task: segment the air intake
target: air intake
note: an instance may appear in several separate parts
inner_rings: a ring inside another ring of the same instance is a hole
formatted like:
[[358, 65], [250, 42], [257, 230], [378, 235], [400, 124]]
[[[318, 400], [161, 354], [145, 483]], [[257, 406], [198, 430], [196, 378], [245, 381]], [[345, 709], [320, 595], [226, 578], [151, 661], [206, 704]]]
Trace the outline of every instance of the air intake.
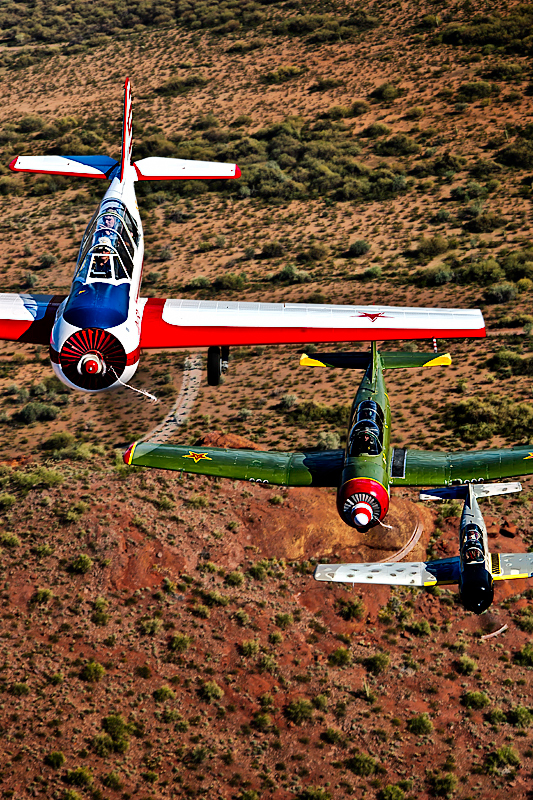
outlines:
[[123, 373], [127, 359], [125, 351], [122, 345], [113, 335], [106, 331], [98, 328], [87, 328], [76, 332], [64, 343], [59, 356], [60, 365], [65, 376], [70, 382], [82, 389], [93, 391], [108, 388]]

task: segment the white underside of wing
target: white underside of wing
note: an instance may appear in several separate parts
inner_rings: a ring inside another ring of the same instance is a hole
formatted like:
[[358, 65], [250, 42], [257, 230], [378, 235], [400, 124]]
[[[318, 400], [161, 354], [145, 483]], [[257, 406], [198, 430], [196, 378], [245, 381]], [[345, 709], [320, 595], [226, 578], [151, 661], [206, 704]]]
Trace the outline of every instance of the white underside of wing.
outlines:
[[4, 320], [21, 321], [27, 321], [31, 322], [41, 317], [45, 312], [50, 300], [50, 296], [43, 296], [43, 300], [39, 302], [39, 296], [34, 296], [27, 294], [22, 294], [0, 293], [0, 319]]
[[366, 329], [370, 332], [376, 329], [409, 330], [456, 331], [479, 331], [484, 329], [484, 321], [480, 310], [460, 309], [433, 309], [374, 306], [312, 305], [289, 303], [266, 303], [183, 300], [166, 300], [161, 318], [168, 324], [179, 326], [206, 326], [307, 328]]
[[510, 554], [500, 554], [499, 559], [499, 572], [493, 571], [493, 576], [495, 580], [500, 580], [523, 577], [533, 577], [533, 553], [514, 553]]
[[435, 577], [428, 571], [424, 562], [401, 562], [394, 564], [365, 563], [345, 564], [317, 564], [314, 575], [315, 579], [319, 581], [392, 585], [421, 586], [437, 583]]
[[95, 167], [72, 160], [67, 157], [56, 155], [48, 156], [19, 156], [13, 164], [14, 171], [22, 171], [65, 174], [84, 176], [88, 176], [100, 178], [105, 177], [105, 173]]
[[173, 158], [155, 157], [149, 157], [135, 162], [134, 163], [140, 178], [151, 179], [222, 178], [236, 178], [237, 165], [227, 163], [199, 161]]

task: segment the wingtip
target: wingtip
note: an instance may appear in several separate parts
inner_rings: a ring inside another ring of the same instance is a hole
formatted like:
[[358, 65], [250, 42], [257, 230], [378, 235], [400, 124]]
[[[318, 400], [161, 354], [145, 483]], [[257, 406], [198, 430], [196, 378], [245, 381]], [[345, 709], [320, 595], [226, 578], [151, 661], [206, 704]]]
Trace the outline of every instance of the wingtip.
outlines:
[[241, 177], [241, 171], [238, 165], [235, 165], [236, 169], [235, 170], [235, 178], [237, 179]]
[[133, 442], [128, 448], [123, 455], [123, 460], [126, 465], [130, 466], [132, 463], [133, 456], [135, 448], [136, 448], [137, 442]]
[[17, 155], [9, 164], [9, 169], [13, 171], [18, 171], [15, 166], [16, 163], [19, 157]]

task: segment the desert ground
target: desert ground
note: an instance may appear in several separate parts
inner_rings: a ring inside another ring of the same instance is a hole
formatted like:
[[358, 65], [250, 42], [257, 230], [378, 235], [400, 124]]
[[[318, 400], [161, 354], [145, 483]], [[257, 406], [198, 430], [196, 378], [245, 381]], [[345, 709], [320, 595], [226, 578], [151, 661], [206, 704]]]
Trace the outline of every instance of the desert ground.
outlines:
[[[157, 404], [130, 390], [96, 396], [71, 393], [53, 376], [46, 347], [0, 343], [0, 797], [110, 800], [211, 797], [223, 800], [331, 800], [348, 797], [388, 800], [531, 798], [533, 763], [533, 586], [519, 580], [497, 583], [493, 608], [480, 618], [462, 610], [455, 586], [429, 590], [321, 585], [311, 576], [318, 561], [386, 559], [402, 546], [419, 520], [424, 533], [409, 559], [455, 555], [460, 505], [419, 503], [415, 490], [393, 489], [390, 530], [358, 534], [338, 519], [333, 489], [284, 489], [125, 467], [121, 452], [164, 420], [180, 394], [188, 359], [205, 358], [204, 350], [145, 351], [132, 385], [158, 396]], [[4, 292], [68, 294], [83, 231], [104, 192], [103, 182], [10, 173], [8, 163], [19, 154], [119, 154], [125, 76], [133, 82], [134, 159], [154, 155], [238, 162], [243, 174], [237, 182], [139, 182], [138, 196], [146, 237], [143, 293], [147, 296], [483, 308], [487, 339], [438, 341], [454, 357], [451, 368], [387, 371], [395, 445], [456, 450], [530, 443], [533, 420], [533, 249], [530, 242], [533, 151], [531, 36], [533, 6], [472, 0], [455, 4], [386, 0], [355, 5], [342, 2], [132, 2], [79, 0], [60, 4], [17, 2], [0, 8], [0, 284]], [[202, 383], [185, 423], [172, 431], [169, 441], [282, 450], [342, 446], [359, 372], [300, 368], [298, 345], [233, 348], [228, 372], [219, 388]], [[525, 478], [521, 495], [483, 501], [491, 549], [501, 552], [533, 551], [532, 479]], [[432, 350], [432, 342], [385, 343], [386, 349]]]

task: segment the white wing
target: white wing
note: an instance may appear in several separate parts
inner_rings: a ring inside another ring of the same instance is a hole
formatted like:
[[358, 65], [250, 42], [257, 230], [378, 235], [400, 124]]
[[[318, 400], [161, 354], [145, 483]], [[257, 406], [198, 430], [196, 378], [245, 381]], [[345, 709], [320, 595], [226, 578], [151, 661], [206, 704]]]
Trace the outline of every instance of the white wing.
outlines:
[[455, 309], [428, 309], [375, 306], [310, 305], [295, 303], [279, 303], [227, 302], [192, 300], [168, 300], [152, 298], [144, 301], [141, 347], [162, 347], [289, 343], [364, 341], [442, 337], [485, 337], [483, 316], [479, 310]]
[[192, 179], [228, 179], [240, 177], [240, 168], [235, 164], [189, 160], [173, 158], [155, 157], [148, 157], [133, 163], [139, 180]]
[[438, 581], [427, 569], [425, 562], [401, 562], [394, 564], [387, 563], [321, 564], [317, 565], [314, 575], [315, 579], [320, 581], [354, 583], [369, 583], [391, 585], [418, 586], [433, 585]]

